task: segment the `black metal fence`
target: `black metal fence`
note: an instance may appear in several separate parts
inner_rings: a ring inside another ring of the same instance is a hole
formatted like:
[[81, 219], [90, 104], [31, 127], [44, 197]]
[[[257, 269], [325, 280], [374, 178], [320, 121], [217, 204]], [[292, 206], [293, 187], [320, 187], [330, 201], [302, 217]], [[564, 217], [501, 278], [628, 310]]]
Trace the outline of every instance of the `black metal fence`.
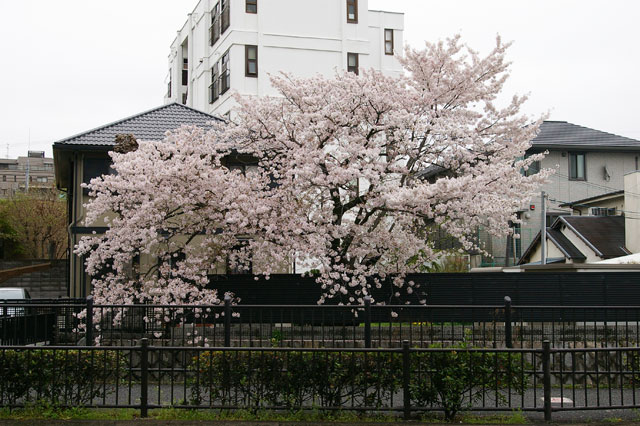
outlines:
[[149, 409], [168, 407], [203, 409], [353, 410], [370, 412], [397, 412], [407, 419], [424, 412], [443, 412], [448, 419], [460, 411], [503, 411], [544, 412], [546, 420], [550, 420], [553, 412], [577, 410], [640, 408], [640, 348], [551, 348], [550, 341], [543, 342], [542, 348], [484, 349], [461, 346], [453, 348], [415, 348], [406, 340], [400, 348], [350, 349], [309, 348], [185, 347], [151, 346], [146, 338], [137, 346], [84, 346], [80, 347], [0, 346], [0, 405], [8, 407], [23, 407], [39, 400], [62, 407], [77, 406], [100, 408], [137, 408], [146, 417]]
[[221, 306], [167, 305], [93, 305], [91, 298], [84, 300], [39, 301], [0, 304], [0, 345], [21, 345], [25, 344], [130, 346], [146, 336], [153, 345], [172, 346], [334, 348], [397, 348], [407, 339], [411, 346], [427, 348], [433, 345], [452, 346], [462, 342], [484, 348], [540, 348], [543, 340], [549, 340], [555, 348], [629, 347], [638, 346], [640, 339], [640, 306], [534, 306], [512, 305], [508, 296], [502, 305], [373, 305], [369, 303], [359, 306], [313, 305], [234, 305], [228, 300]]

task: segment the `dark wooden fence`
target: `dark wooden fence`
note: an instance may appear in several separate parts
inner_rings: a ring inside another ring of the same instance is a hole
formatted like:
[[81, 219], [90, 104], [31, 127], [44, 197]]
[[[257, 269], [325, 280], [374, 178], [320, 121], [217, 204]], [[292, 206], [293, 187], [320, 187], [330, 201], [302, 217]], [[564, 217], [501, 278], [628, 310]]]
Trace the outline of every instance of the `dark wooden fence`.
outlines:
[[[420, 287], [407, 299], [397, 300], [391, 296], [395, 291], [388, 281], [381, 289], [372, 289], [372, 295], [378, 302], [395, 303], [408, 301], [417, 305], [422, 298], [430, 305], [492, 305], [504, 303], [504, 296], [510, 296], [514, 305], [575, 306], [640, 306], [640, 273], [632, 272], [579, 273], [476, 273], [458, 274], [452, 273], [410, 274], [406, 277], [406, 281], [413, 281]], [[289, 274], [285, 275], [271, 275], [268, 281], [263, 276], [243, 275], [221, 276], [211, 276], [211, 287], [222, 293], [229, 291], [241, 299], [239, 304], [280, 305], [298, 305], [315, 304], [320, 297], [322, 291], [313, 277], [303, 277], [299, 275]]]

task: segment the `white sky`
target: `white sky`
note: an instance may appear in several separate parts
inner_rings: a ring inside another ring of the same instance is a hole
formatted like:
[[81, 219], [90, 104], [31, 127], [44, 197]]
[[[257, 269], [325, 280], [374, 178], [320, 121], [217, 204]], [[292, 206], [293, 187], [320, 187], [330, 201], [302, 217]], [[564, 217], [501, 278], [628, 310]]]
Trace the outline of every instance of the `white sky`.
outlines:
[[[25, 155], [28, 148], [46, 151], [50, 157], [52, 142], [160, 105], [166, 90], [167, 58], [170, 44], [198, 0], [0, 0], [0, 94], [0, 158], [5, 158], [9, 144], [9, 158]], [[624, 0], [369, 0], [369, 8], [405, 12], [405, 41], [417, 48], [426, 40], [435, 41], [460, 32], [465, 42], [482, 53], [491, 50], [497, 33], [506, 41], [514, 41], [507, 57], [514, 63], [506, 93], [531, 94], [524, 112], [534, 115], [550, 112], [550, 119], [561, 120], [634, 138], [640, 139], [640, 127], [636, 105], [640, 96], [640, 86], [637, 82], [640, 68], [640, 2]]]

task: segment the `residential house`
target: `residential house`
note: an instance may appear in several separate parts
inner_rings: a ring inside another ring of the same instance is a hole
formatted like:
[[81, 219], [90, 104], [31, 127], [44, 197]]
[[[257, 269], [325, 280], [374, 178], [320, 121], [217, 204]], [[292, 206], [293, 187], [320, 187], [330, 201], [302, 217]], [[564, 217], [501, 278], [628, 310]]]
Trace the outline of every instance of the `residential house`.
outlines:
[[[538, 153], [548, 151], [547, 156], [528, 173], [535, 172], [540, 168], [552, 168], [556, 170], [549, 183], [542, 186], [540, 191], [545, 191], [548, 197], [545, 221], [547, 226], [553, 225], [558, 217], [572, 214], [573, 208], [571, 204], [573, 200], [595, 199], [623, 189], [624, 175], [639, 170], [640, 141], [561, 121], [546, 121], [541, 124], [539, 135], [532, 141], [532, 146], [528, 154]], [[528, 208], [519, 212], [524, 224], [515, 226], [516, 232], [521, 235], [521, 239], [498, 238], [487, 235], [480, 230], [479, 234], [487, 249], [494, 256], [483, 259], [485, 265], [493, 264], [499, 266], [516, 264], [523, 255], [525, 249], [532, 243], [542, 226], [541, 207], [541, 198], [533, 199]]]
[[230, 94], [235, 91], [244, 96], [270, 96], [278, 94], [270, 82], [269, 75], [278, 75], [282, 70], [297, 77], [311, 77], [319, 74], [330, 77], [340, 70], [357, 72], [361, 69], [373, 68], [390, 75], [401, 75], [403, 71], [397, 57], [403, 48], [404, 14], [369, 10], [367, 0], [200, 0], [177, 35], [170, 48], [168, 81], [165, 103], [178, 102], [220, 117], [228, 114], [235, 102]]
[[[621, 257], [640, 252], [640, 230], [637, 223], [640, 218], [640, 171], [624, 175], [624, 191], [617, 191], [564, 204], [560, 207], [570, 207], [575, 215], [558, 217], [546, 230], [546, 263], [579, 264], [590, 264]], [[541, 263], [541, 232], [539, 232], [525, 252], [519, 262], [521, 265]]]
[[[67, 192], [70, 247], [74, 247], [84, 235], [105, 233], [106, 228], [97, 224], [88, 224], [84, 222], [85, 214], [85, 204], [88, 200], [88, 192], [80, 186], [93, 178], [110, 173], [111, 160], [108, 154], [116, 144], [116, 135], [132, 135], [139, 140], [162, 140], [167, 131], [172, 130], [182, 125], [196, 125], [206, 127], [208, 122], [221, 119], [179, 104], [173, 103], [138, 114], [56, 142], [53, 145], [55, 168], [55, 181], [58, 188]], [[90, 291], [90, 279], [84, 271], [83, 259], [72, 254], [70, 258], [70, 297], [86, 297]]]

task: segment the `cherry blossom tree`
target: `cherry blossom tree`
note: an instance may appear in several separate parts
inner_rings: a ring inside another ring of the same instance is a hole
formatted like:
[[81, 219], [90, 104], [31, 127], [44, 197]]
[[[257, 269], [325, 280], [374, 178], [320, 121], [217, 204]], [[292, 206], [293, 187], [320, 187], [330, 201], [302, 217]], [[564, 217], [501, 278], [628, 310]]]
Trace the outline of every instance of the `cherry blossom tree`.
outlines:
[[[473, 237], [479, 225], [495, 235], [507, 235], [519, 209], [528, 202], [551, 171], [545, 170], [528, 177], [523, 171], [542, 156], [524, 157], [542, 119], [532, 120], [519, 112], [526, 97], [515, 96], [503, 106], [496, 101], [508, 76], [509, 64], [505, 60], [506, 45], [498, 39], [495, 49], [483, 57], [454, 38], [443, 42], [427, 43], [424, 51], [407, 48], [401, 61], [406, 72], [402, 77], [391, 77], [375, 71], [361, 70], [359, 74], [339, 72], [334, 78], [316, 77], [302, 80], [286, 73], [271, 79], [280, 97], [237, 98], [239, 106], [230, 123], [214, 124], [208, 130], [184, 127], [168, 134], [164, 141], [141, 141], [135, 153], [112, 153], [114, 174], [92, 180], [89, 186], [93, 198], [88, 207], [87, 222], [105, 221], [109, 228], [105, 235], [83, 239], [76, 252], [88, 255], [88, 272], [93, 275], [93, 290], [97, 303], [219, 303], [218, 295], [207, 288], [208, 274], [220, 264], [244, 268], [250, 263], [265, 276], [280, 271], [293, 262], [315, 272], [325, 294], [320, 301], [338, 297], [341, 303], [360, 303], [383, 278], [392, 277], [399, 293], [413, 293], [412, 284], [402, 276], [442, 256], [428, 236], [429, 227], [438, 227], [461, 242], [464, 249], [483, 248]], [[158, 260], [152, 266], [138, 272], [135, 260], [142, 254]], [[243, 159], [258, 167], [241, 170], [230, 166]], [[424, 179], [424, 171], [437, 167], [438, 179]]]

